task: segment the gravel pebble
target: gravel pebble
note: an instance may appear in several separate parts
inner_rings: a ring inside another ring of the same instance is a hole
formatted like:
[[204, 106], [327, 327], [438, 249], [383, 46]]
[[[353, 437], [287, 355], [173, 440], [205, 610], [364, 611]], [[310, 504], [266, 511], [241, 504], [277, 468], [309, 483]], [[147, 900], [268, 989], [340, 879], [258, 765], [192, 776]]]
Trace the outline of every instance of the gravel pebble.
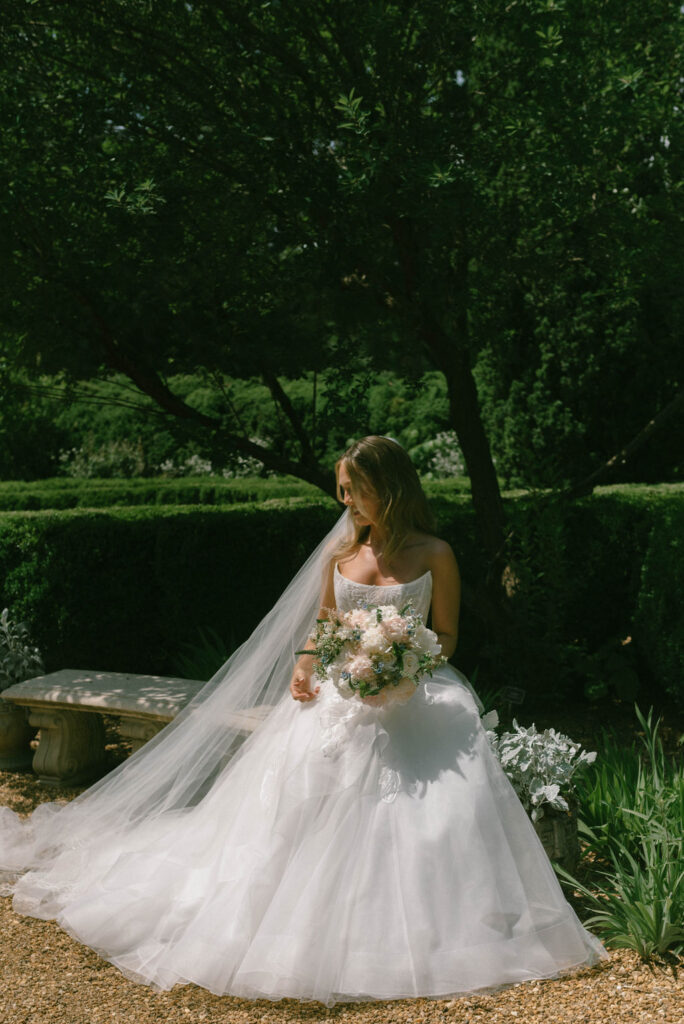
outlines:
[[162, 994], [126, 980], [117, 969], [61, 931], [56, 924], [14, 915], [8, 898], [0, 901], [0, 924], [3, 940], [0, 950], [0, 970], [4, 979], [0, 996], [0, 1020], [5, 1024], [182, 1024], [206, 1021], [215, 1024], [298, 1024], [305, 1021], [344, 1021], [350, 1024], [432, 1024], [438, 1022], [449, 1024], [547, 1024], [617, 1024], [623, 1022], [681, 1024], [684, 1019], [684, 983], [678, 971], [661, 966], [647, 967], [633, 951], [612, 951], [610, 960], [562, 979], [528, 982], [494, 993], [447, 1000], [424, 999], [335, 1005], [331, 1008], [292, 1000], [252, 1001], [216, 996], [191, 984]]

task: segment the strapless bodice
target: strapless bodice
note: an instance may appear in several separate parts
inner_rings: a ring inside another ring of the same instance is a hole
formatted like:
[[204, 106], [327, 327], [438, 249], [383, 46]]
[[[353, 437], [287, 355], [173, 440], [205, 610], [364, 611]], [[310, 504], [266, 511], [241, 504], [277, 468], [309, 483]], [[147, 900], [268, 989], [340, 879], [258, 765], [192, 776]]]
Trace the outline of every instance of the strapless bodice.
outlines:
[[377, 605], [386, 604], [403, 605], [411, 598], [415, 609], [426, 622], [430, 606], [432, 593], [432, 575], [430, 570], [411, 582], [383, 585], [366, 585], [343, 576], [336, 564], [334, 572], [334, 588], [336, 607], [341, 611], [345, 611], [368, 604]]

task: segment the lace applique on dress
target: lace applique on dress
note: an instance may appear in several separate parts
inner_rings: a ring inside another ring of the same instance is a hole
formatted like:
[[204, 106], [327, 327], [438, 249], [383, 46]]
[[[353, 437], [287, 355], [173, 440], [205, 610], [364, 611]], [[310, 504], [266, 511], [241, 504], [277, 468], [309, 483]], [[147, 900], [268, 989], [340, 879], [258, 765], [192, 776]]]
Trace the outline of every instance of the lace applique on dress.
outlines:
[[392, 604], [403, 605], [410, 597], [415, 608], [425, 620], [427, 620], [432, 594], [432, 575], [429, 570], [418, 578], [407, 583], [383, 585], [366, 585], [349, 579], [340, 573], [339, 568], [335, 565], [334, 578], [334, 589], [336, 605], [340, 611], [345, 611], [368, 604]]
[[340, 753], [357, 721], [362, 716], [368, 714], [368, 709], [355, 699], [342, 698], [330, 683], [321, 694], [321, 706], [319, 710], [319, 719], [322, 729], [323, 741], [321, 745], [322, 754], [327, 757], [334, 758]]
[[398, 771], [387, 766], [383, 765], [380, 773], [379, 786], [381, 798], [385, 803], [393, 802], [401, 786], [401, 777]]

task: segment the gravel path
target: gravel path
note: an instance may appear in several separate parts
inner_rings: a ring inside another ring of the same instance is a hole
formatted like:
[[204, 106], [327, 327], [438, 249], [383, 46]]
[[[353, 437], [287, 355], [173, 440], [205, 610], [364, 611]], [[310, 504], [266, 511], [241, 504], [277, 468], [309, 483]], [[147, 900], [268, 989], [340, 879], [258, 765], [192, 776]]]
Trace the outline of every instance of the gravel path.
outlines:
[[[319, 1003], [252, 1001], [216, 996], [191, 984], [162, 994], [127, 980], [113, 966], [63, 932], [56, 924], [14, 914], [9, 898], [0, 899], [0, 1024], [181, 1024], [194, 1024], [201, 1021], [231, 1024], [295, 1024], [306, 1021], [344, 1021], [350, 1024], [432, 1024], [439, 1021], [449, 1024], [624, 1024], [684, 1024], [684, 966], [646, 965], [631, 951], [613, 950], [609, 961], [562, 978], [526, 983], [493, 993], [448, 1000], [419, 999], [359, 1004], [339, 1004], [329, 1009]], [[0, 803], [25, 815], [44, 799], [69, 800], [79, 791], [42, 788], [30, 773], [0, 772]], [[109, 749], [113, 762], [123, 754], [114, 737]]]
[[626, 951], [613, 951], [611, 960], [563, 979], [524, 983], [494, 994], [450, 1000], [407, 1000], [362, 1004], [339, 1004], [329, 1009], [318, 1003], [247, 1001], [213, 995], [191, 984], [162, 994], [128, 981], [111, 965], [69, 937], [54, 924], [14, 915], [9, 898], [0, 902], [0, 969], [3, 981], [0, 996], [0, 1021], [4, 1024], [191, 1024], [204, 1021], [219, 1024], [293, 1024], [300, 1022], [346, 1021], [350, 1024], [410, 1024], [441, 1022], [451, 1024], [617, 1024], [621, 1022], [680, 1024], [684, 1021], [684, 980], [669, 969], [643, 966], [636, 954]]

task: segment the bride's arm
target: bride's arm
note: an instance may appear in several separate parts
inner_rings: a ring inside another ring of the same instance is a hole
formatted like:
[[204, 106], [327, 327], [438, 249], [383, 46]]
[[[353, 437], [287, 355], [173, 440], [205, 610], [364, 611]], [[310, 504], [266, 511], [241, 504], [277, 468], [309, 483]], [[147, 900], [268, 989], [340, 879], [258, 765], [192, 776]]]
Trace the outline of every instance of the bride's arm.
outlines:
[[[296, 700], [304, 702], [313, 700], [321, 687], [318, 687], [312, 692], [310, 683], [313, 670], [313, 655], [301, 655], [295, 664], [290, 685], [291, 696]], [[329, 609], [333, 607], [335, 602], [334, 591], [334, 563], [331, 562], [324, 577], [321, 589], [320, 605], [317, 618], [327, 618]], [[303, 649], [313, 649], [312, 643], [308, 640]]]
[[457, 646], [461, 588], [460, 574], [456, 559], [449, 544], [441, 540], [436, 540], [431, 554], [430, 565], [433, 586], [432, 595], [432, 629], [437, 635], [442, 648], [442, 653], [448, 658], [453, 654]]

